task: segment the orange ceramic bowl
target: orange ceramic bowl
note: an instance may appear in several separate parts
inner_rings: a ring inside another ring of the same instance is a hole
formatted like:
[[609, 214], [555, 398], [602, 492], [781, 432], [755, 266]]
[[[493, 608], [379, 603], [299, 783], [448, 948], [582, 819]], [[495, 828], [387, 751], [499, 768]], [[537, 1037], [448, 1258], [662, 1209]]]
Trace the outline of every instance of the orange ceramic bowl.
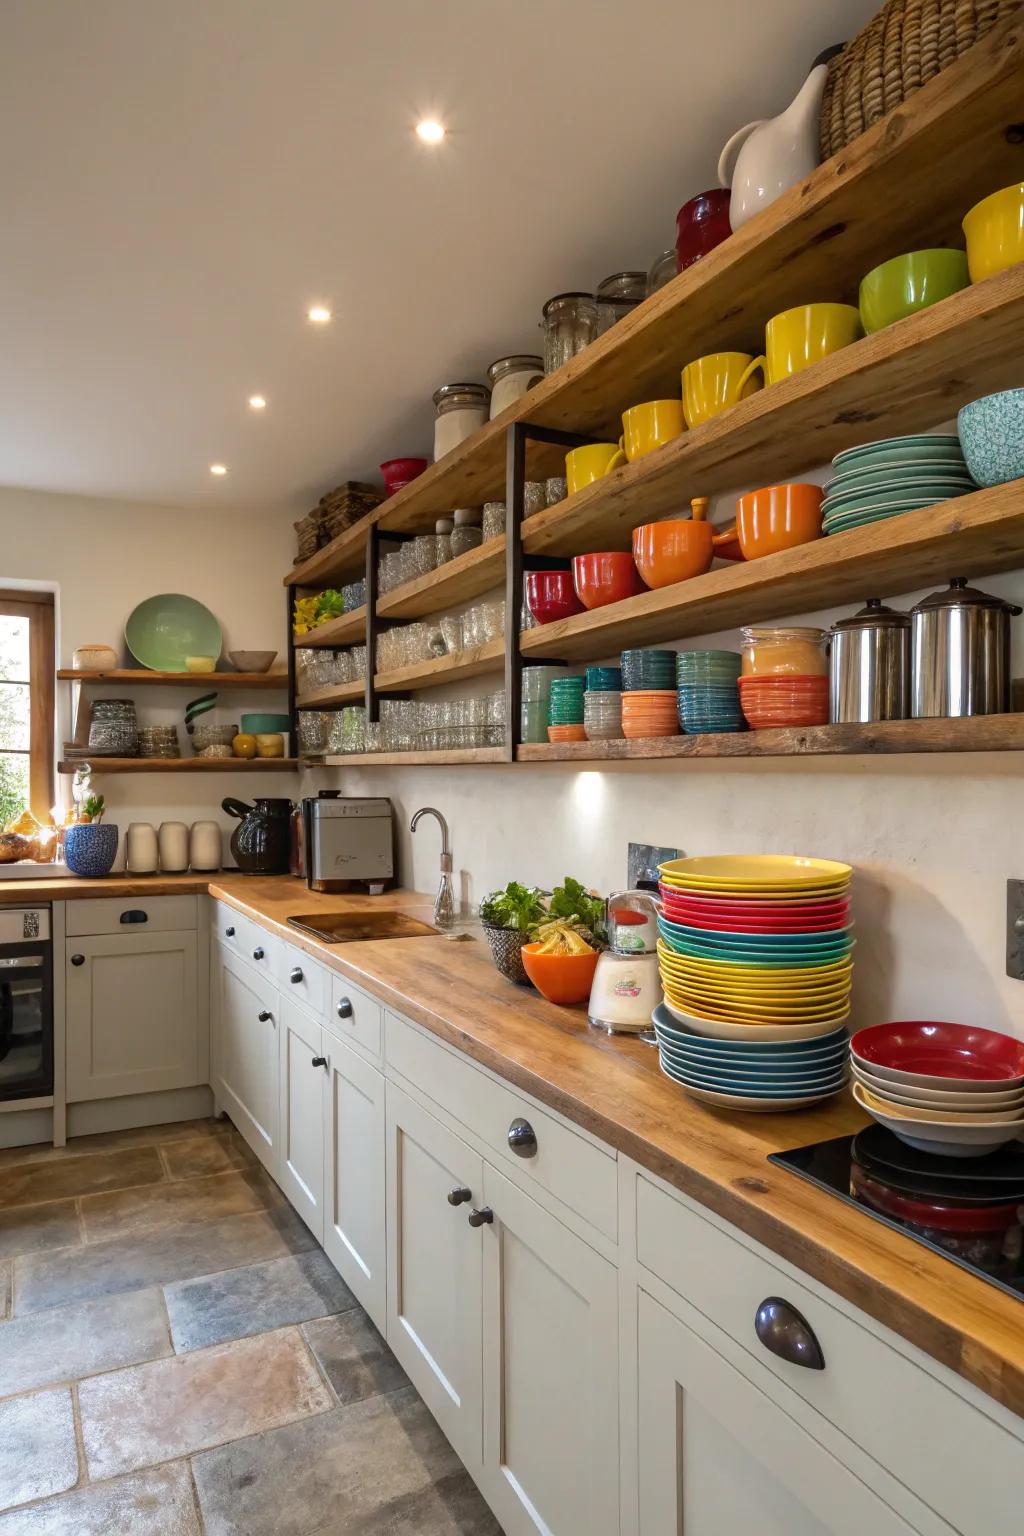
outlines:
[[595, 609], [638, 594], [644, 589], [631, 554], [624, 551], [605, 551], [574, 556], [572, 562], [574, 585], [577, 596], [587, 609]]
[[642, 579], [649, 588], [661, 588], [706, 572], [710, 567], [713, 555], [713, 528], [705, 521], [689, 518], [642, 525], [633, 531], [633, 558]]
[[596, 950], [580, 955], [545, 955], [537, 953], [539, 946], [535, 944], [526, 944], [521, 951], [523, 966], [534, 987], [550, 1002], [563, 1005], [577, 1004], [588, 1000], [599, 955]]
[[825, 495], [821, 487], [803, 482], [768, 486], [748, 493], [738, 498], [736, 527], [740, 546], [745, 559], [750, 560], [791, 548], [822, 537], [822, 521], [821, 504]]

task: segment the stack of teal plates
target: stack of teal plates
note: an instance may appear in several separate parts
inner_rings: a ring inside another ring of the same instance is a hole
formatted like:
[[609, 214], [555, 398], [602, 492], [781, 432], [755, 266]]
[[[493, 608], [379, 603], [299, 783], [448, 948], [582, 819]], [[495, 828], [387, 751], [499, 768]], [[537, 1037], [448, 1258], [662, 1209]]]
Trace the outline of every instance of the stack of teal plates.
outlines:
[[610, 666], [587, 666], [585, 676], [586, 688], [587, 692], [619, 692], [622, 688], [622, 673], [620, 667]]
[[549, 700], [548, 725], [582, 725], [584, 718], [584, 678], [580, 676], [566, 676], [551, 678]]
[[744, 729], [745, 723], [740, 703], [737, 682], [740, 672], [742, 659], [739, 653], [725, 650], [680, 651], [676, 659], [676, 673], [679, 720], [683, 730], [688, 733], [730, 732]]
[[674, 689], [676, 653], [672, 650], [654, 649], [632, 649], [621, 652], [622, 688], [626, 691], [668, 691]]
[[824, 533], [833, 534], [926, 507], [975, 490], [956, 434], [920, 434], [880, 440], [843, 451], [832, 460], [837, 474], [825, 487], [826, 496], [822, 505]]

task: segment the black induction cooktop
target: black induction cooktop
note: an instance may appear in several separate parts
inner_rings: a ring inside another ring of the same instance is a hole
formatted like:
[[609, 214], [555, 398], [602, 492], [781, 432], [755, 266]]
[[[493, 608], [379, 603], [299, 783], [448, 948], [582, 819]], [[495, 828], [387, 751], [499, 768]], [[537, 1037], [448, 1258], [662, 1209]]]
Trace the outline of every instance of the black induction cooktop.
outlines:
[[910, 1148], [882, 1126], [874, 1124], [854, 1134], [768, 1156], [770, 1161], [853, 1205], [1011, 1295], [1024, 1301], [1024, 1147], [1019, 1142], [982, 1158], [958, 1159], [939, 1157]]

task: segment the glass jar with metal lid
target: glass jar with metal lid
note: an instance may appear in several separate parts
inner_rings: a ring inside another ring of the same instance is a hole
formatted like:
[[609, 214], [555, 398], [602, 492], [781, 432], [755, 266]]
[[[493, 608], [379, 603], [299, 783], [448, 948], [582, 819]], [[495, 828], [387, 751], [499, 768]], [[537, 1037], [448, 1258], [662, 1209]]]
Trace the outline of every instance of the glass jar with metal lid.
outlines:
[[1007, 712], [1010, 699], [1010, 617], [1021, 615], [1021, 607], [968, 586], [965, 578], [955, 578], [947, 588], [926, 596], [911, 611], [911, 718], [947, 718]]
[[647, 295], [647, 273], [639, 271], [623, 271], [607, 277], [598, 285], [596, 293], [597, 319], [597, 334], [601, 335], [638, 305]]
[[440, 386], [432, 396], [436, 414], [434, 432], [434, 461], [441, 459], [482, 426], [488, 419], [490, 392], [486, 386], [475, 383], [454, 383]]
[[830, 722], [835, 723], [863, 723], [907, 718], [909, 711], [910, 651], [910, 614], [886, 607], [878, 598], [872, 598], [855, 614], [836, 622], [832, 629], [829, 659], [830, 691]]
[[492, 363], [486, 371], [491, 392], [490, 405], [490, 418], [493, 419], [540, 381], [544, 375], [544, 360], [538, 355], [518, 354], [501, 358]]
[[597, 334], [597, 307], [593, 294], [578, 292], [568, 292], [551, 297], [543, 307], [542, 318], [544, 333], [544, 372], [548, 375], [554, 372], [593, 341]]

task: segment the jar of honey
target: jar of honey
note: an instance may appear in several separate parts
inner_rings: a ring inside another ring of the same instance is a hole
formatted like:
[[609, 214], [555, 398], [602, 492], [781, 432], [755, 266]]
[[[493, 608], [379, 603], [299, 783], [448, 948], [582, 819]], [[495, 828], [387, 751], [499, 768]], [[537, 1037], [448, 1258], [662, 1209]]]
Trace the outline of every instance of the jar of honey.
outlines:
[[743, 642], [741, 676], [827, 676], [827, 632], [821, 629], [809, 627], [744, 627], [741, 632]]

